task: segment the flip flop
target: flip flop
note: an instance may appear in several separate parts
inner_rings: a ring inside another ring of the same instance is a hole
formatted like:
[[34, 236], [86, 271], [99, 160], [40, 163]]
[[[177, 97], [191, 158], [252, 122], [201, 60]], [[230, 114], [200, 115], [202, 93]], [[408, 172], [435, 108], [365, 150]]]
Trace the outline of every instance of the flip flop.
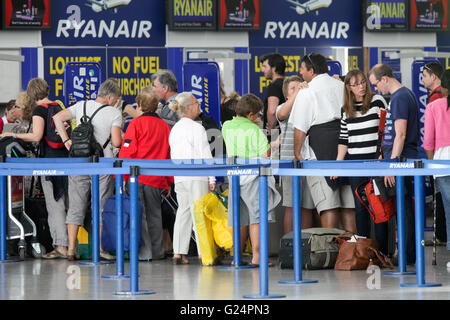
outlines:
[[42, 255], [42, 258], [45, 259], [66, 259], [67, 257], [55, 249], [55, 250], [52, 251], [46, 254]]
[[[248, 266], [259, 268], [259, 264], [255, 264], [252, 263], [248, 264]], [[274, 266], [272, 262], [269, 262], [268, 265], [268, 267], [272, 267]]]

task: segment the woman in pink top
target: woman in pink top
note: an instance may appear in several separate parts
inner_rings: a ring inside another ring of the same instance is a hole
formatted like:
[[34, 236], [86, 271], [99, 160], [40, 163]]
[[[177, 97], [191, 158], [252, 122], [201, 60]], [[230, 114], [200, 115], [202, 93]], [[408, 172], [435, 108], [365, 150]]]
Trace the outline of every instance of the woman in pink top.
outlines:
[[[441, 88], [444, 98], [441, 98], [429, 104], [426, 109], [425, 116], [424, 148], [429, 159], [440, 160], [450, 160], [450, 100], [449, 96], [450, 82], [450, 68], [443, 73], [441, 80]], [[446, 219], [447, 241], [447, 249], [450, 250], [450, 175], [439, 175], [434, 177], [441, 192], [442, 197], [445, 210]], [[447, 262], [447, 268], [450, 268], [450, 262]]]

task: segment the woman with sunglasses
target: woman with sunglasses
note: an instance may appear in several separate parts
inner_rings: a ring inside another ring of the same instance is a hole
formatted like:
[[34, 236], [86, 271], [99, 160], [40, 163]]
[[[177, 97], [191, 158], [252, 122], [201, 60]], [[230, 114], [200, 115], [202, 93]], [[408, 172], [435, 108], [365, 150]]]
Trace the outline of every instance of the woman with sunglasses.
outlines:
[[[363, 72], [359, 70], [351, 70], [346, 76], [344, 80], [344, 102], [341, 113], [341, 127], [338, 148], [338, 155], [336, 160], [356, 160], [375, 159], [379, 157], [379, 150], [377, 153], [378, 134], [380, 110], [387, 107], [386, 102], [382, 96], [374, 94], [369, 85], [369, 81]], [[354, 191], [361, 183], [368, 183], [369, 178], [365, 177], [349, 177], [349, 181], [352, 188], [355, 204], [355, 214], [357, 231], [359, 235], [369, 238], [371, 229], [370, 214], [357, 197]], [[388, 222], [375, 224], [375, 237], [380, 246], [380, 250], [386, 254], [388, 247]]]

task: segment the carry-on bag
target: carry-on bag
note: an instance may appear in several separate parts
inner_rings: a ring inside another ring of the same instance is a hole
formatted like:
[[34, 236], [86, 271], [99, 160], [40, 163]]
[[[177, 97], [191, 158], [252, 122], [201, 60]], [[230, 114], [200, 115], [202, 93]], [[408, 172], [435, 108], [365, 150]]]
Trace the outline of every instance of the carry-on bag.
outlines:
[[[103, 225], [102, 234], [101, 238], [102, 248], [107, 251], [116, 251], [116, 216], [115, 201], [116, 197], [114, 195], [106, 200], [103, 210], [102, 217], [102, 221]], [[124, 251], [129, 251], [130, 231], [130, 196], [126, 193], [122, 195], [123, 199], [123, 217], [124, 247]], [[138, 222], [139, 220], [138, 229], [138, 239], [139, 247], [141, 244], [141, 224], [143, 207], [138, 200]]]
[[[333, 268], [337, 258], [339, 249], [335, 241], [336, 237], [345, 232], [345, 230], [334, 228], [309, 228], [307, 229], [303, 229], [301, 233], [302, 259], [302, 268], [307, 270], [324, 269], [328, 269]], [[281, 269], [293, 268], [293, 233], [291, 232], [282, 237], [280, 244], [279, 261]]]
[[365, 270], [371, 265], [375, 265], [387, 267], [392, 269], [393, 265], [389, 258], [379, 251], [379, 246], [377, 241], [373, 239], [355, 236], [353, 233], [345, 232], [337, 237], [335, 241], [339, 248], [339, 253], [334, 268], [336, 270]]

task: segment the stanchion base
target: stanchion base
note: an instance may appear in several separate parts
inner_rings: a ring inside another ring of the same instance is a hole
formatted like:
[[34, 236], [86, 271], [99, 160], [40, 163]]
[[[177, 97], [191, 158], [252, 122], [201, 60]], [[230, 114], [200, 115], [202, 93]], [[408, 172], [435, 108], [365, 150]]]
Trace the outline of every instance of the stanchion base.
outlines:
[[240, 266], [222, 266], [218, 267], [218, 269], [223, 270], [231, 270], [248, 269], [252, 269], [257, 268], [257, 266], [251, 265], [242, 265]]
[[280, 284], [301, 284], [314, 283], [318, 283], [318, 280], [281, 280], [277, 282]]
[[400, 276], [412, 276], [416, 275], [416, 272], [402, 272], [398, 271], [396, 272], [392, 271], [394, 272], [384, 272], [383, 275], [388, 276], [393, 276], [391, 277]]
[[101, 276], [102, 278], [111, 279], [119, 279], [130, 278], [130, 275], [122, 274], [105, 274]]
[[123, 295], [127, 296], [140, 295], [145, 295], [154, 294], [157, 292], [150, 290], [141, 290], [137, 291], [134, 291], [136, 292], [130, 291], [119, 291], [113, 293], [116, 295]]
[[437, 287], [442, 285], [443, 284], [437, 283], [427, 283], [423, 284], [411, 283], [404, 283], [399, 285], [402, 287]]
[[12, 260], [6, 259], [8, 260], [0, 260], [0, 264], [14, 263], [22, 261], [23, 260], [17, 259], [10, 259]]
[[285, 295], [280, 295], [276, 294], [278, 295], [244, 295], [243, 298], [254, 299], [271, 299], [284, 298], [287, 296]]
[[91, 261], [80, 261], [79, 264], [82, 265], [94, 266], [99, 265], [113, 264], [115, 262], [109, 261], [101, 261], [97, 262]]

